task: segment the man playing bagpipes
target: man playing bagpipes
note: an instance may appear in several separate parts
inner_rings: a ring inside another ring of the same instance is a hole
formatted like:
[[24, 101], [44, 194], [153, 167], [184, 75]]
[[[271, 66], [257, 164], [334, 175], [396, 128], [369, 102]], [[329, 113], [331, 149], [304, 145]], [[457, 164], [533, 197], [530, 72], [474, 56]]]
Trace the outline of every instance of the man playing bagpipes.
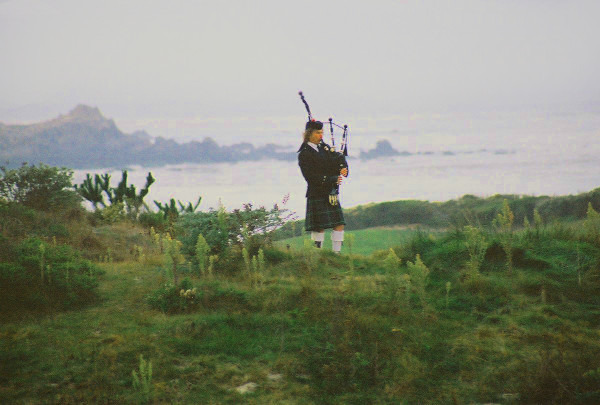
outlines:
[[[339, 186], [342, 182], [343, 177], [347, 177], [349, 172], [346, 159], [347, 153], [346, 141], [347, 131], [347, 126], [343, 127], [344, 131], [341, 152], [337, 152], [335, 148], [323, 142], [323, 123], [312, 118], [309, 107], [301, 93], [299, 93], [309, 114], [309, 119], [305, 126], [303, 137], [303, 142], [298, 151], [298, 162], [303, 176], [307, 183], [307, 190], [306, 194], [307, 202], [305, 225], [305, 230], [311, 232], [311, 237], [317, 248], [321, 248], [324, 240], [324, 231], [329, 228], [333, 229], [331, 236], [332, 242], [332, 251], [340, 253], [344, 235], [344, 227], [345, 223], [341, 206], [339, 200]], [[332, 138], [332, 145], [336, 146], [333, 137], [333, 126], [341, 127], [334, 123], [330, 117], [329, 121]]]

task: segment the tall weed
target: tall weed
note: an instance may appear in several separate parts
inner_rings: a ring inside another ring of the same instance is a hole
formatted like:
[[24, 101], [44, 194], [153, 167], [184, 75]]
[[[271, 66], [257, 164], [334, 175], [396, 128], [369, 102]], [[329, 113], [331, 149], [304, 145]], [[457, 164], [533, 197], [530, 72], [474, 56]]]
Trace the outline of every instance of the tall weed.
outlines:
[[479, 274], [479, 270], [484, 259], [488, 244], [483, 234], [480, 229], [469, 225], [470, 226], [465, 226], [463, 230], [466, 238], [465, 244], [469, 253], [469, 259], [467, 263], [467, 273], [469, 277], [477, 277]]
[[419, 298], [422, 309], [425, 311], [427, 304], [427, 295], [426, 288], [429, 281], [429, 277], [430, 271], [427, 266], [423, 262], [419, 254], [417, 254], [416, 258], [414, 263], [408, 262], [407, 265], [410, 276], [410, 280], [413, 286], [414, 291], [415, 291]]
[[509, 206], [508, 200], [504, 199], [501, 212], [499, 213], [493, 223], [500, 235], [500, 243], [506, 255], [507, 264], [506, 262], [507, 271], [509, 275], [512, 274], [513, 266], [513, 237], [514, 237], [512, 228], [514, 220], [514, 215]]

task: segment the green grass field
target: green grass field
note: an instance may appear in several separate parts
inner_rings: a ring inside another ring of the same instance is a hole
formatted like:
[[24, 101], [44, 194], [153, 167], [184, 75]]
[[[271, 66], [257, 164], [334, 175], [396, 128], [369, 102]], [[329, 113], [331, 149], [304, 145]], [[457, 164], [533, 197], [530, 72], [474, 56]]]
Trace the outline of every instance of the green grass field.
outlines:
[[[600, 245], [571, 228], [557, 226], [514, 234], [514, 261], [510, 272], [496, 233], [482, 233], [486, 252], [479, 271], [467, 273], [468, 252], [464, 233], [434, 234], [422, 232], [378, 229], [357, 232], [356, 241], [374, 239], [369, 248], [381, 251], [369, 256], [330, 253], [313, 249], [266, 249], [266, 264], [259, 274], [234, 271], [219, 266], [212, 278], [185, 271], [191, 266], [183, 264], [181, 272], [197, 290], [196, 295], [176, 311], [164, 313], [151, 307], [148, 300], [166, 282], [163, 259], [147, 239], [145, 255], [137, 261], [124, 250], [121, 262], [97, 264], [105, 271], [99, 286], [100, 302], [83, 308], [49, 314], [15, 314], [3, 310], [0, 328], [0, 403], [87, 403], [328, 404], [569, 403], [596, 404], [600, 401], [599, 274]], [[132, 372], [140, 373], [140, 354], [153, 365], [147, 391], [134, 385]], [[141, 243], [145, 237], [132, 227], [114, 226], [114, 237], [126, 233]], [[385, 237], [406, 239], [394, 248], [400, 262], [389, 259]], [[417, 264], [417, 253], [426, 267]], [[244, 394], [242, 387], [254, 387]]]
[[[271, 229], [278, 213], [259, 209], [164, 214], [144, 212], [138, 216], [119, 203], [87, 213], [72, 190], [64, 190], [68, 174], [44, 167], [24, 167], [4, 179], [32, 194], [5, 194], [0, 199], [0, 404], [160, 403], [179, 404], [600, 404], [600, 189], [577, 196], [478, 199], [472, 195], [442, 204], [415, 201], [372, 204], [347, 212], [356, 231], [348, 231], [341, 256], [331, 252], [329, 236], [322, 250], [315, 249], [306, 236], [270, 244], [274, 238], [296, 234], [298, 223], [290, 223], [270, 235], [259, 230]], [[375, 225], [416, 224], [451, 228], [446, 232], [408, 228], [369, 228]], [[59, 186], [46, 188], [51, 178]]]
[[[378, 228], [372, 228], [353, 231], [345, 231], [345, 238], [350, 234], [354, 235], [355, 239], [352, 249], [353, 254], [369, 255], [377, 250], [388, 249], [389, 247], [398, 246], [407, 242], [418, 231], [417, 228], [386, 228], [380, 227]], [[303, 236], [281, 240], [274, 243], [279, 247], [286, 248], [288, 244], [291, 249], [299, 250], [303, 247], [305, 239], [310, 239], [310, 233], [307, 233]], [[331, 250], [331, 230], [326, 230], [325, 241], [323, 248], [326, 250]], [[345, 242], [342, 250], [345, 254], [349, 252], [349, 247], [347, 242]], [[424, 230], [421, 232], [434, 233], [439, 233], [439, 231], [429, 230]]]

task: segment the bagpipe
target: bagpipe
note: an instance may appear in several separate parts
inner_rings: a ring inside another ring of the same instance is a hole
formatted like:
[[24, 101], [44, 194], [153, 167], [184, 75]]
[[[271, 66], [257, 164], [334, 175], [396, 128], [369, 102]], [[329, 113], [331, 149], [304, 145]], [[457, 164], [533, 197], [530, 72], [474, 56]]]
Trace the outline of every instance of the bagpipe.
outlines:
[[[348, 153], [348, 125], [339, 125], [333, 122], [331, 117], [328, 119], [331, 137], [331, 147], [329, 147], [321, 140], [321, 147], [327, 152], [328, 162], [326, 170], [328, 176], [339, 176], [341, 170], [348, 167], [347, 159]], [[339, 184], [336, 184], [329, 194], [329, 201], [331, 205], [337, 205], [339, 201]], [[339, 150], [336, 150], [334, 132], [334, 127], [343, 130], [342, 137], [340, 144]], [[308, 122], [315, 121], [312, 116], [309, 105], [306, 101], [302, 92], [299, 92], [300, 97], [306, 108], [308, 115]]]

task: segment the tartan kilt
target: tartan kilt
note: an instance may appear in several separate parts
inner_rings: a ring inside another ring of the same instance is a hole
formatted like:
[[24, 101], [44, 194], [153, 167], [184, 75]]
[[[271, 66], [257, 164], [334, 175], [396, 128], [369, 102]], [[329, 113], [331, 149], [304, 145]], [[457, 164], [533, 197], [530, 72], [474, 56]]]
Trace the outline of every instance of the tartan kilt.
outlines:
[[307, 197], [307, 203], [305, 223], [305, 231], [311, 231], [332, 228], [338, 225], [345, 225], [344, 217], [341, 206], [339, 203], [333, 206], [329, 203], [329, 198], [328, 196], [324, 198], [312, 197]]

